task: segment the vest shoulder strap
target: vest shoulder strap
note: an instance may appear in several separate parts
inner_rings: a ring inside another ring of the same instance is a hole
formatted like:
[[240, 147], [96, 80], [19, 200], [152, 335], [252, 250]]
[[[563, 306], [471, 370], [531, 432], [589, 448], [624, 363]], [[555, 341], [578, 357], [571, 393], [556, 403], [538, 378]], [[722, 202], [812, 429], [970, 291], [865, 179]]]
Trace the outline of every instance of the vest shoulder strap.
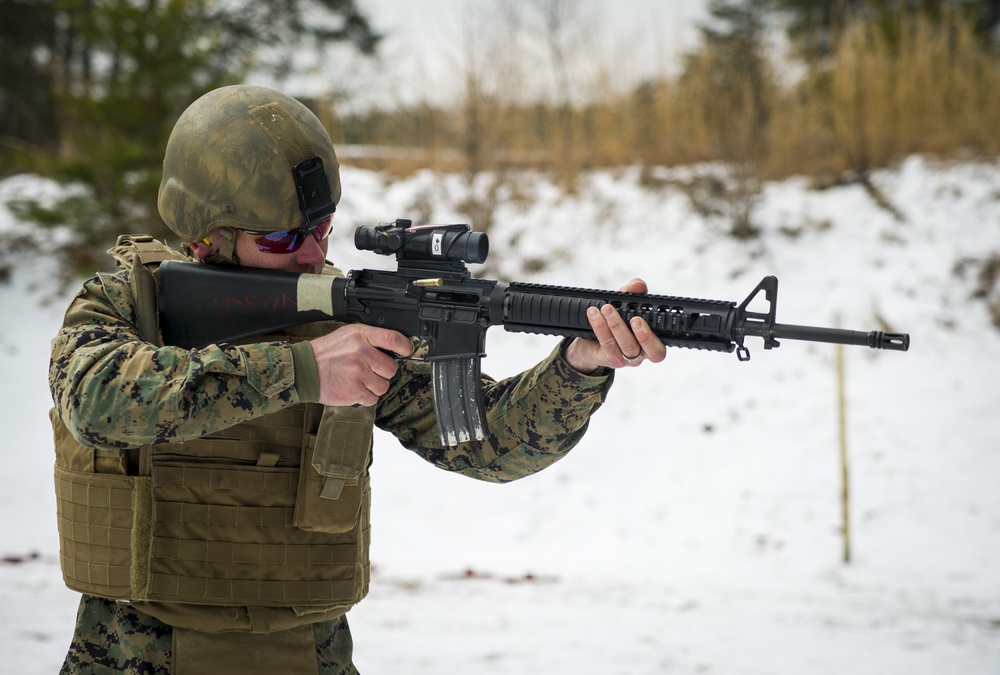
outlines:
[[161, 263], [166, 260], [191, 260], [187, 256], [150, 236], [151, 235], [123, 235], [119, 237], [114, 247], [108, 251], [120, 268], [129, 272], [131, 289], [136, 302], [138, 328], [145, 341], [161, 346], [162, 342], [159, 329], [156, 293], [157, 289], [156, 273]]

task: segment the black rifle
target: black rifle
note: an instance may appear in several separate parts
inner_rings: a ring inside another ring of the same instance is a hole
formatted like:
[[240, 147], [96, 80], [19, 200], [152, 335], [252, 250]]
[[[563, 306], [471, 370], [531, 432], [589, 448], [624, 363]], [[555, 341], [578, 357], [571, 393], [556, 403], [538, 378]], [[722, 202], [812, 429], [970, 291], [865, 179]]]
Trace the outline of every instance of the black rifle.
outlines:
[[[393, 223], [359, 227], [355, 233], [356, 248], [397, 257], [397, 271], [352, 270], [346, 278], [168, 261], [160, 266], [158, 300], [164, 344], [192, 348], [233, 341], [323, 319], [354, 320], [421, 338], [428, 346], [426, 359], [432, 363], [433, 393], [442, 441], [450, 445], [487, 436], [480, 398], [480, 360], [485, 354], [485, 338], [488, 327], [501, 324], [508, 331], [575, 337], [594, 337], [585, 314], [588, 308], [612, 304], [625, 321], [641, 316], [666, 346], [736, 353], [741, 362], [750, 359], [745, 337], [762, 337], [765, 350], [779, 347], [779, 338], [865, 346], [906, 352], [909, 346], [909, 334], [856, 331], [776, 323], [777, 278], [768, 275], [742, 303], [519, 283], [472, 278], [465, 263], [484, 263], [488, 254], [488, 237], [464, 225], [412, 227], [407, 219]], [[762, 292], [769, 307], [766, 312], [753, 312], [747, 307]]]

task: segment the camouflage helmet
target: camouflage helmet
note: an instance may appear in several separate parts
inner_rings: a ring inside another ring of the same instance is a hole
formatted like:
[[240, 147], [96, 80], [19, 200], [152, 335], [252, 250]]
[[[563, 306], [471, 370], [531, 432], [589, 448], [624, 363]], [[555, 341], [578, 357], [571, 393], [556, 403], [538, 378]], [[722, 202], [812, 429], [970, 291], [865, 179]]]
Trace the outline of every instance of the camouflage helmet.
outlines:
[[274, 231], [310, 225], [332, 213], [341, 195], [338, 161], [330, 137], [316, 116], [295, 99], [262, 86], [235, 85], [217, 89], [200, 97], [185, 110], [175, 125], [167, 142], [158, 197], [158, 211], [169, 228], [185, 242], [201, 241], [217, 228], [259, 231]]

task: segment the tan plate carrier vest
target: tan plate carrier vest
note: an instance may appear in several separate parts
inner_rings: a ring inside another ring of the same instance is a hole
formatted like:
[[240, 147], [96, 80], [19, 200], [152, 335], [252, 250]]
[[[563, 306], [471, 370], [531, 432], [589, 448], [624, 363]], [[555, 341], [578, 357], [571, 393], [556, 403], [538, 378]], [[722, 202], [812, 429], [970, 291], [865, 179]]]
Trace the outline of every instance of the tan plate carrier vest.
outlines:
[[[169, 624], [206, 632], [231, 631], [271, 632], [334, 618], [365, 597], [369, 582], [369, 474], [374, 408], [326, 408], [317, 404], [301, 404], [189, 442], [145, 447], [130, 452], [83, 447], [52, 412], [56, 453], [55, 479], [62, 573], [67, 587], [84, 593], [127, 602]], [[155, 298], [155, 274], [161, 261], [185, 257], [148, 236], [122, 237], [111, 252], [123, 269], [129, 270], [142, 332], [146, 340], [160, 345]], [[329, 332], [337, 323], [308, 324], [277, 339], [305, 339]]]

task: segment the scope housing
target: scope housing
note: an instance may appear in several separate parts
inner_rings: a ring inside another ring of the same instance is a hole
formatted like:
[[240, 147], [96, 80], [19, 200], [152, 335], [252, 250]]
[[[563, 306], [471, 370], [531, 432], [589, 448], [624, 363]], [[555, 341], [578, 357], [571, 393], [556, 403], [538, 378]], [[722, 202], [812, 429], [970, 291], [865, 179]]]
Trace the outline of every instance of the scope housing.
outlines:
[[399, 261], [446, 261], [468, 263], [484, 263], [490, 250], [487, 234], [472, 231], [468, 224], [412, 226], [412, 220], [398, 219], [393, 223], [381, 223], [376, 226], [361, 226], [355, 230], [355, 246], [360, 250], [369, 250], [381, 255], [395, 255]]

